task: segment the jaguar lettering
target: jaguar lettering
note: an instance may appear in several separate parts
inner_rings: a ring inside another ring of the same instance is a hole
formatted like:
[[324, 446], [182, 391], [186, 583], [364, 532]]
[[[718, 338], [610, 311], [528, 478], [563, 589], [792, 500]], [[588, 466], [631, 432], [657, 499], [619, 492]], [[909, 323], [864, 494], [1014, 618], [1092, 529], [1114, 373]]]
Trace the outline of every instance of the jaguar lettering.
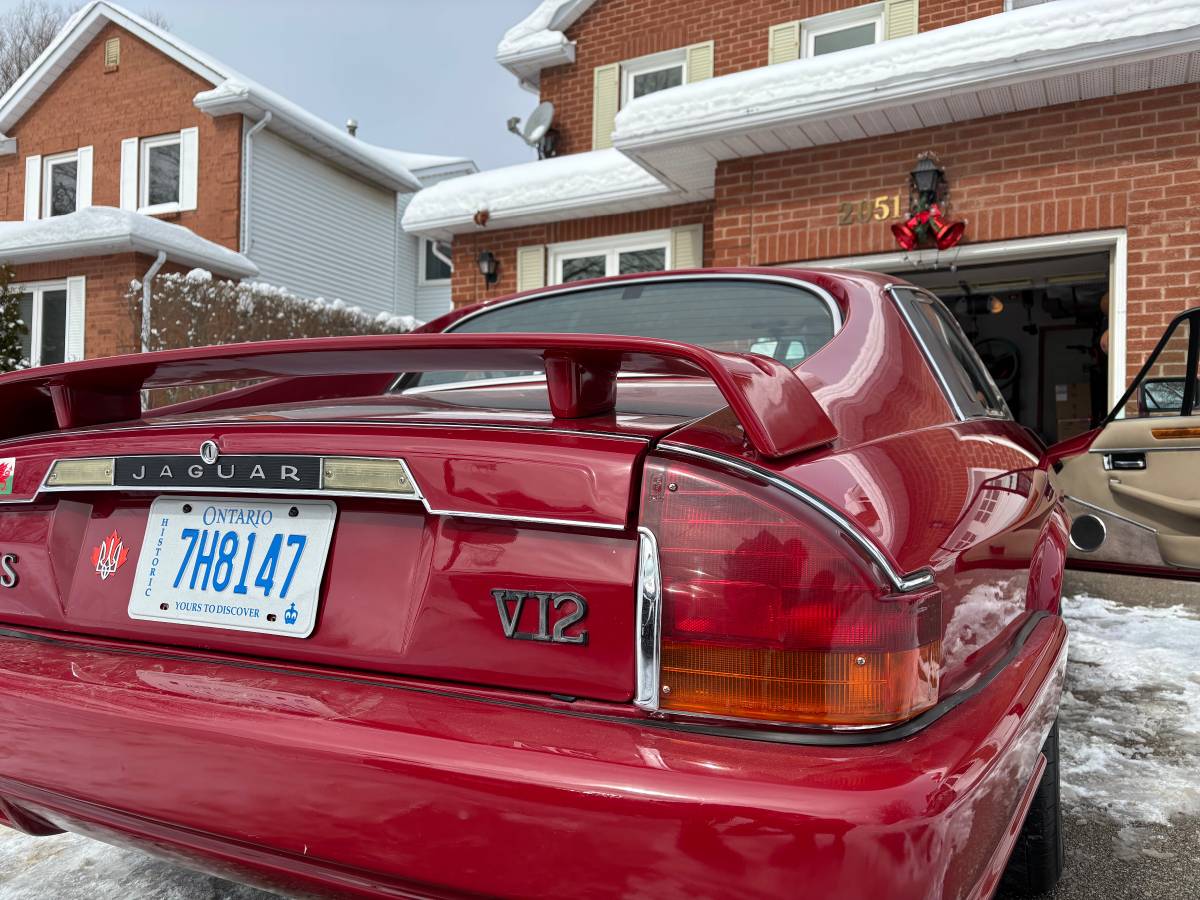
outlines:
[[[585, 598], [575, 593], [557, 593], [496, 589], [491, 592], [496, 604], [505, 637], [510, 639], [552, 643], [584, 645], [588, 643], [588, 629], [581, 629], [576, 633], [568, 634], [566, 630], [581, 622], [586, 616], [588, 607]], [[519, 626], [527, 599], [536, 602], [537, 631], [520, 631]]]

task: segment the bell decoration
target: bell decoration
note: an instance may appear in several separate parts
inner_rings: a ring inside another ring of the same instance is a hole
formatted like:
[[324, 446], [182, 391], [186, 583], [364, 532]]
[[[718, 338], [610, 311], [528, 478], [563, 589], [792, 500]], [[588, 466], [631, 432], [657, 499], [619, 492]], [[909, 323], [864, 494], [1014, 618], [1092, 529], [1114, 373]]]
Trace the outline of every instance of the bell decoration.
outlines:
[[917, 229], [920, 223], [917, 216], [912, 216], [906, 222], [892, 224], [891, 229], [897, 243], [903, 250], [910, 251], [915, 249], [918, 243]]

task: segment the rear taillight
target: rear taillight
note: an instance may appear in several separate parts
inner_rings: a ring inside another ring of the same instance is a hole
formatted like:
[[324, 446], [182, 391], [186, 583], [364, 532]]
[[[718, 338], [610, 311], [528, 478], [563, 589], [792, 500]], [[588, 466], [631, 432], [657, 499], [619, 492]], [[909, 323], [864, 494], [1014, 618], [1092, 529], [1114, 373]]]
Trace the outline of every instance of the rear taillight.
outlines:
[[[940, 598], [935, 588], [909, 593], [894, 593], [871, 562], [825, 517], [801, 500], [775, 487], [697, 463], [650, 461], [642, 504], [643, 543], [642, 582], [644, 611], [657, 607], [656, 622], [643, 621], [640, 704], [659, 710], [820, 726], [874, 726], [908, 720], [937, 702], [940, 657]], [[654, 651], [657, 636], [657, 665], [646, 654]]]

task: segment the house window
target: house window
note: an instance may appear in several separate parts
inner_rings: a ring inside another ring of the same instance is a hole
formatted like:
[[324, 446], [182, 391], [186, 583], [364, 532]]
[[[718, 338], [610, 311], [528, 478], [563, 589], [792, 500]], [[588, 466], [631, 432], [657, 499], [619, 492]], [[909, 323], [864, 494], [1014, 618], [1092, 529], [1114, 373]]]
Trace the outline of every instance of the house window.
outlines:
[[451, 245], [447, 242], [423, 239], [421, 282], [442, 282], [451, 279], [453, 270]]
[[47, 157], [44, 161], [43, 177], [44, 191], [42, 216], [47, 217], [66, 215], [75, 212], [77, 208], [78, 192], [78, 152], [74, 152]]
[[142, 140], [139, 179], [140, 188], [139, 211], [162, 212], [172, 211], [179, 208], [181, 188], [181, 137], [179, 133]]
[[687, 55], [685, 49], [680, 49], [652, 55], [621, 64], [621, 108], [639, 97], [684, 84], [686, 80]]
[[848, 49], [875, 44], [883, 40], [884, 3], [872, 3], [803, 20], [801, 24], [803, 55], [809, 57], [819, 56]]
[[64, 362], [66, 358], [67, 316], [67, 292], [65, 284], [59, 283], [31, 286], [21, 289], [19, 304], [21, 318], [25, 325], [25, 331], [21, 338], [21, 353], [24, 363], [31, 366], [46, 365]]
[[557, 245], [549, 247], [551, 278], [557, 284], [615, 275], [624, 275], [667, 270], [669, 266], [670, 231], [663, 231]]

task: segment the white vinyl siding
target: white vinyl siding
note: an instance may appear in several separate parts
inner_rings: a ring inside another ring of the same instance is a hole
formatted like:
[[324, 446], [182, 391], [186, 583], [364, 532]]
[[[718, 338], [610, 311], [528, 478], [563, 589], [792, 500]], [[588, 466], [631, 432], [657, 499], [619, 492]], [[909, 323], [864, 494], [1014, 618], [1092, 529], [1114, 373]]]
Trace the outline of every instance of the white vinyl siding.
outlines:
[[246, 255], [260, 267], [260, 280], [285, 287], [303, 296], [339, 299], [371, 313], [408, 314], [407, 302], [396, 303], [397, 284], [402, 296], [410, 297], [415, 280], [398, 282], [399, 231], [396, 197], [392, 191], [372, 186], [324, 163], [267, 129], [255, 135], [250, 187], [249, 220]]

